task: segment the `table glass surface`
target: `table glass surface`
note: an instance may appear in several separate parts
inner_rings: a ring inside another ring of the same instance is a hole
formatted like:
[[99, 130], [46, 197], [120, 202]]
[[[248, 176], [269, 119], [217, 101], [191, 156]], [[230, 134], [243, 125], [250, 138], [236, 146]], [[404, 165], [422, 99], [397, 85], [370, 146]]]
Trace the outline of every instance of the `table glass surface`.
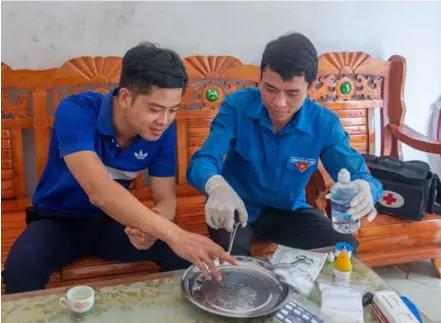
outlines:
[[[64, 296], [68, 288], [64, 287], [55, 289], [2, 296], [2, 309], [1, 322], [7, 323], [77, 322], [92, 323], [104, 322], [109, 323], [165, 322], [170, 323], [202, 322], [206, 323], [237, 322], [269, 323], [280, 322], [270, 316], [252, 319], [236, 319], [226, 318], [207, 313], [194, 306], [186, 299], [181, 290], [180, 281], [183, 271], [175, 271], [173, 272], [134, 277], [127, 279], [116, 279], [112, 281], [90, 284], [95, 290], [95, 304], [89, 312], [82, 314], [76, 314], [67, 309], [62, 308], [59, 304], [60, 297]], [[374, 271], [366, 266], [359, 259], [353, 258], [353, 272], [351, 278], [351, 283], [364, 287], [365, 291], [391, 289]], [[326, 261], [317, 282], [332, 282], [332, 265]], [[370, 306], [364, 309], [364, 323], [378, 322]], [[320, 293], [317, 287], [311, 294], [310, 301], [320, 306]], [[422, 315], [425, 323], [430, 321]]]

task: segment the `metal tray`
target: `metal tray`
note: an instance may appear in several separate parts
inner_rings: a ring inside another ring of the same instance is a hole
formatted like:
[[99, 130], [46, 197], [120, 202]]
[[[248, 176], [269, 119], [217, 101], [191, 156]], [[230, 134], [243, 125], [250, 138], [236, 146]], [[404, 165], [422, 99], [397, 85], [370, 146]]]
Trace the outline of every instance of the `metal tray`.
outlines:
[[195, 305], [205, 311], [222, 316], [237, 318], [250, 318], [268, 315], [278, 310], [292, 293], [292, 287], [280, 281], [277, 275], [272, 271], [273, 267], [270, 263], [249, 257], [239, 256], [235, 256], [239, 262], [239, 266], [234, 266], [227, 264], [217, 266], [218, 270], [222, 276], [222, 281], [218, 282], [214, 278], [210, 281], [205, 278], [197, 267], [193, 265], [184, 272], [181, 281], [181, 286], [184, 293], [188, 300]]

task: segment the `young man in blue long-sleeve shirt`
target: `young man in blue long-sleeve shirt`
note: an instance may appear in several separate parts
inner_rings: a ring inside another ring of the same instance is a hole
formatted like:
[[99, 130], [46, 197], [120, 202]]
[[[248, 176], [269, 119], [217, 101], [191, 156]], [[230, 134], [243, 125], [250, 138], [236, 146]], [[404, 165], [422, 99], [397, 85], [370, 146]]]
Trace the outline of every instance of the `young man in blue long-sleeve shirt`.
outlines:
[[281, 37], [268, 43], [264, 51], [261, 63], [261, 81], [259, 87], [240, 90], [226, 97], [211, 125], [211, 132], [200, 150], [195, 153], [188, 168], [187, 177], [189, 183], [208, 196], [205, 210], [211, 238], [225, 248], [228, 248], [229, 234], [234, 222], [234, 212], [238, 212], [243, 225], [237, 232], [232, 251], [233, 255], [249, 255], [252, 240], [262, 238], [295, 248], [310, 249], [333, 245], [338, 242], [349, 242], [356, 250], [358, 243], [352, 235], [344, 235], [333, 230], [330, 220], [319, 210], [313, 208], [306, 203], [305, 188], [313, 172], [317, 169], [319, 159], [335, 181], [341, 168], [348, 169], [360, 192], [353, 200], [349, 212], [355, 219], [367, 216], [371, 222], [377, 214], [374, 205], [382, 195], [382, 185], [369, 174], [362, 156], [350, 146], [349, 138], [336, 114], [308, 98], [307, 91], [317, 74], [318, 60], [316, 49], [306, 37], [295, 32]]

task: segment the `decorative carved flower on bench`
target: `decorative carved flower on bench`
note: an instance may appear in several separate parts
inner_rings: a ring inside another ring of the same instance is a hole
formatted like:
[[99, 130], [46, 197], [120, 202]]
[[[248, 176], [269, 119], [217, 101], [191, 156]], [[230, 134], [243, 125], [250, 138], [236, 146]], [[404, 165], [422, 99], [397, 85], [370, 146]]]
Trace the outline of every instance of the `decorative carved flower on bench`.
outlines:
[[184, 60], [184, 64], [190, 80], [189, 85], [182, 101], [183, 110], [216, 110], [226, 95], [235, 91], [241, 88], [252, 87], [256, 87], [255, 75], [248, 72], [249, 68], [241, 63], [240, 60], [230, 56], [192, 56]]
[[319, 60], [319, 69], [320, 73], [314, 81], [308, 92], [310, 98], [319, 101], [323, 101], [327, 102], [332, 101], [363, 100], [383, 100], [383, 83], [384, 77], [380, 75], [365, 74], [367, 70], [372, 70], [372, 68], [366, 68], [366, 65], [372, 64], [370, 56], [362, 52], [344, 53], [327, 53], [321, 56]]

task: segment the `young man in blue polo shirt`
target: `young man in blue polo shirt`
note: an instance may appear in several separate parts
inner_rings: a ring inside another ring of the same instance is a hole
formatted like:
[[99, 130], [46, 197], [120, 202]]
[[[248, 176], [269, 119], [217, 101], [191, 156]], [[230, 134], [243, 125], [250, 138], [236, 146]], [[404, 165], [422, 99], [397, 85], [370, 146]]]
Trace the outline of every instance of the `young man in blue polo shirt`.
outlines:
[[[176, 136], [173, 122], [188, 81], [183, 63], [177, 54], [170, 50], [158, 48], [146, 43], [130, 49], [123, 59], [119, 86], [106, 95], [90, 92], [69, 96], [60, 103], [56, 111], [48, 161], [33, 197], [33, 207], [27, 210], [27, 227], [12, 246], [4, 267], [3, 280], [6, 285], [6, 293], [12, 293], [43, 289], [48, 282], [50, 274], [82, 256], [97, 256], [108, 260], [127, 261], [155, 261], [165, 271], [188, 267], [192, 261], [208, 276], [204, 263], [209, 267], [216, 279], [220, 278], [214, 264], [214, 259], [236, 263], [221, 247], [206, 237], [185, 231], [173, 223], [176, 206], [175, 184], [176, 156]], [[148, 167], [149, 181], [155, 206], [152, 211], [135, 198], [127, 189], [131, 181]]]
[[350, 147], [348, 134], [344, 130], [337, 115], [307, 97], [308, 88], [316, 77], [318, 66], [317, 52], [312, 43], [301, 34], [293, 33], [281, 37], [268, 43], [264, 51], [261, 63], [261, 81], [259, 87], [241, 90], [226, 97], [211, 125], [211, 131], [203, 146], [194, 155], [187, 171], [187, 180], [201, 192], [208, 195], [206, 206], [206, 219], [212, 239], [227, 248], [236, 210], [244, 226], [238, 229], [232, 251], [232, 255], [249, 255], [252, 240], [261, 238], [296, 248], [309, 249], [331, 246], [338, 242], [350, 242], [355, 248], [359, 245], [352, 235], [344, 235], [333, 230], [330, 220], [320, 211], [306, 204], [305, 188], [313, 172], [317, 170], [319, 159], [335, 181], [341, 168], [347, 168], [359, 189], [359, 193], [353, 200], [349, 212], [355, 219], [366, 215], [370, 221], [377, 215], [374, 205], [382, 195], [382, 185], [368, 173], [362, 156]]

